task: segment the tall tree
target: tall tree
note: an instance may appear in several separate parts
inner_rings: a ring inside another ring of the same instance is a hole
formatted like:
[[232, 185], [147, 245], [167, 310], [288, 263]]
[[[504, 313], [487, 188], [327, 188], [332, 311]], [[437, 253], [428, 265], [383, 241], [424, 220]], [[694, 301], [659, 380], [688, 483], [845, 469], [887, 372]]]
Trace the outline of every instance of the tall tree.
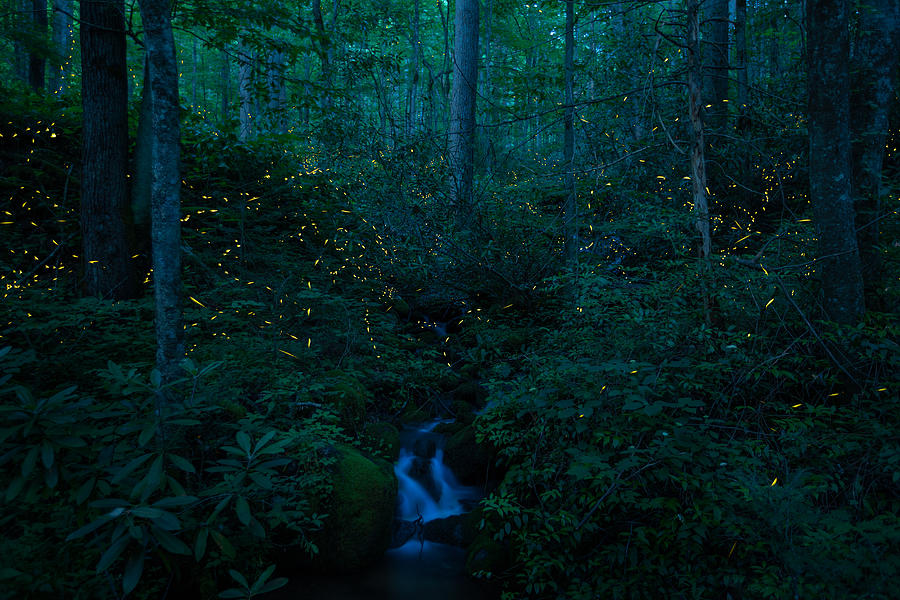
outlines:
[[852, 147], [852, 161], [853, 189], [857, 232], [867, 299], [875, 300], [874, 291], [880, 288], [879, 221], [882, 214], [881, 199], [884, 189], [882, 185], [882, 167], [886, 136], [888, 131], [888, 115], [895, 88], [900, 39], [900, 0], [864, 0], [859, 8], [859, 16], [857, 42], [852, 63], [850, 115]]
[[738, 107], [737, 128], [742, 133], [747, 131], [750, 125], [749, 118], [749, 72], [747, 52], [747, 0], [736, 0], [735, 5], [735, 67], [737, 71], [737, 103]]
[[112, 299], [132, 298], [137, 290], [126, 235], [125, 215], [127, 198], [126, 184], [128, 134], [127, 111], [126, 54], [124, 0], [83, 0], [81, 5], [82, 103], [84, 115], [81, 205], [81, 223], [86, 294]]
[[[44, 91], [45, 85], [46, 57], [42, 51], [33, 49], [30, 53], [29, 58], [29, 83], [32, 88], [37, 91]], [[47, 0], [32, 0], [32, 16], [35, 34], [42, 37], [47, 34], [48, 22]]]
[[563, 160], [565, 171], [565, 181], [566, 197], [564, 209], [564, 251], [566, 259], [570, 264], [575, 260], [577, 249], [576, 204], [576, 193], [574, 171], [574, 155], [575, 147], [574, 124], [574, 114], [575, 110], [573, 86], [574, 72], [574, 0], [566, 0], [565, 7], [565, 19], [564, 88], [564, 137]]
[[809, 151], [810, 195], [814, 213], [818, 242], [818, 270], [823, 292], [823, 304], [826, 317], [838, 322], [849, 323], [857, 321], [864, 312], [863, 282], [855, 228], [851, 189], [848, 58], [849, 52], [848, 10], [846, 0], [808, 0], [806, 10], [808, 38], [807, 48], [808, 72]]
[[720, 130], [727, 123], [728, 109], [727, 105], [729, 84], [728, 74], [729, 62], [729, 0], [711, 0], [706, 3], [704, 19], [710, 34], [709, 40], [704, 39], [702, 45], [705, 104], [709, 105], [706, 121], [707, 126]]
[[475, 116], [476, 104], [478, 48], [479, 30], [478, 26], [479, 10], [478, 0], [456, 0], [452, 87], [448, 141], [448, 155], [451, 172], [451, 197], [462, 225], [469, 224], [473, 209], [474, 179]]
[[181, 281], [180, 138], [178, 74], [174, 41], [171, 24], [169, 0], [140, 0], [140, 8], [145, 31], [145, 40], [151, 84], [153, 137], [152, 150], [153, 171], [151, 184], [153, 272], [156, 308], [157, 366], [164, 382], [171, 382], [180, 376], [184, 352], [181, 299], [182, 286]]
[[246, 141], [252, 137], [254, 129], [253, 125], [255, 117], [253, 106], [254, 89], [253, 80], [253, 52], [242, 40], [238, 47], [238, 73], [239, 115], [239, 140]]
[[65, 91], [69, 52], [73, 36], [73, 21], [72, 17], [73, 5], [73, 0], [53, 0], [54, 10], [52, 24], [52, 35], [54, 50], [62, 60], [50, 70], [48, 81], [48, 90], [55, 94], [61, 94]]
[[687, 46], [688, 68], [688, 103], [691, 131], [690, 165], [693, 201], [693, 210], [695, 214], [695, 225], [701, 238], [700, 254], [701, 258], [708, 258], [711, 252], [711, 237], [707, 195], [703, 122], [703, 85], [700, 40], [700, 20], [698, 0], [687, 0]]

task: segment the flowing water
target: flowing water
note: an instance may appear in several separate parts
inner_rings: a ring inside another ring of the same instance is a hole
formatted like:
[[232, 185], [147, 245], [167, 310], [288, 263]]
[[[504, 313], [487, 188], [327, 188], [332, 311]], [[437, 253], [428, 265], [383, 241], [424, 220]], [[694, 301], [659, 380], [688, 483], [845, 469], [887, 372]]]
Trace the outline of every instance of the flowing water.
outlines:
[[401, 435], [402, 447], [395, 469], [398, 482], [398, 498], [397, 519], [414, 523], [410, 539], [402, 546], [389, 550], [379, 563], [363, 571], [339, 575], [303, 575], [293, 578], [289, 585], [272, 596], [285, 600], [489, 600], [496, 597], [465, 573], [465, 549], [423, 540], [424, 524], [430, 521], [464, 513], [472, 507], [480, 497], [478, 489], [460, 485], [449, 468], [443, 462], [443, 437], [432, 431], [442, 421], [435, 421], [418, 428], [405, 430]]

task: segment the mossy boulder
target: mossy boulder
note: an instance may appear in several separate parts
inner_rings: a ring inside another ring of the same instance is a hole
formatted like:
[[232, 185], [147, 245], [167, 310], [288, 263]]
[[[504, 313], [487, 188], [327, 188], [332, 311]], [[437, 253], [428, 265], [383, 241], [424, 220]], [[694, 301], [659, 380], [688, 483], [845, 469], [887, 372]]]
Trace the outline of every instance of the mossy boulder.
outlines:
[[447, 439], [444, 448], [444, 462], [452, 471], [459, 481], [465, 485], [485, 485], [486, 477], [491, 460], [490, 454], [476, 442], [474, 427], [468, 426], [458, 431]]
[[324, 394], [326, 402], [336, 410], [340, 417], [342, 425], [350, 431], [359, 431], [364, 423], [366, 411], [366, 404], [370, 394], [364, 385], [353, 375], [341, 370], [332, 370], [324, 373]]
[[372, 422], [365, 425], [363, 432], [363, 436], [366, 443], [376, 452], [391, 461], [396, 461], [399, 455], [401, 445], [399, 430], [392, 424], [385, 422]]
[[451, 403], [450, 409], [457, 421], [465, 425], [471, 425], [474, 421], [476, 416], [475, 414], [474, 407], [470, 404], [460, 400], [456, 400]]
[[390, 463], [380, 459], [370, 459], [354, 448], [342, 446], [337, 449], [338, 458], [333, 468], [332, 483], [333, 491], [322, 510], [328, 514], [322, 531], [318, 532], [314, 540], [320, 551], [313, 561], [315, 568], [330, 571], [346, 571], [355, 570], [373, 563], [380, 559], [389, 547], [397, 494], [397, 481]]
[[477, 409], [484, 408], [488, 394], [487, 390], [476, 381], [472, 380], [466, 380], [457, 386], [452, 393], [453, 402], [464, 402]]
[[497, 574], [508, 568], [510, 561], [510, 554], [508, 548], [494, 539], [487, 531], [484, 530], [477, 534], [468, 548], [466, 559], [466, 571], [471, 574], [484, 573]]

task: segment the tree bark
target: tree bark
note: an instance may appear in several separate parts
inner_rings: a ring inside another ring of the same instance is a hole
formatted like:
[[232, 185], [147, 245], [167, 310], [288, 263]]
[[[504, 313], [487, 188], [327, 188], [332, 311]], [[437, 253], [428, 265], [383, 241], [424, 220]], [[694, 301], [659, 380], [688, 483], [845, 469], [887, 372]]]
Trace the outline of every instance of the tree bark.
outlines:
[[742, 133], [749, 131], [750, 126], [749, 107], [749, 71], [747, 49], [747, 0], [736, 0], [735, 9], [735, 61], [737, 72], [737, 102], [738, 106], [737, 123], [737, 130]]
[[72, 22], [73, 0], [53, 0], [54, 11], [52, 25], [52, 37], [54, 49], [61, 58], [60, 62], [51, 69], [48, 79], [48, 90], [54, 94], [60, 95], [64, 93], [66, 86], [66, 77], [68, 73], [68, 64], [73, 36], [73, 26]]
[[849, 48], [848, 15], [846, 0], [807, 0], [809, 146], [810, 198], [813, 208], [818, 241], [818, 271], [822, 286], [825, 317], [843, 323], [856, 323], [864, 312], [863, 283], [855, 229], [851, 190], [850, 136], [849, 117], [849, 77], [848, 70]]
[[478, 0], [456, 0], [453, 65], [453, 74], [448, 142], [448, 152], [451, 174], [451, 199], [456, 208], [459, 221], [463, 227], [470, 225], [473, 209], [474, 156], [478, 47]]
[[[36, 91], [43, 91], [45, 87], [46, 58], [42, 53], [32, 51], [29, 55], [29, 83], [32, 89]], [[47, 35], [48, 21], [47, 0], [32, 0], [32, 13], [33, 25], [35, 34], [42, 37]]]
[[576, 195], [574, 171], [574, 155], [575, 147], [574, 124], [574, 94], [573, 90], [574, 68], [574, 0], [566, 0], [565, 7], [566, 22], [565, 27], [564, 82], [565, 91], [563, 164], [565, 165], [565, 181], [566, 197], [564, 209], [564, 251], [566, 260], [570, 265], [574, 264], [577, 254], [578, 240], [576, 222]]
[[253, 66], [251, 50], [241, 41], [238, 48], [239, 83], [238, 90], [240, 103], [239, 124], [239, 141], [248, 141], [253, 135], [253, 121], [256, 117], [253, 113]]
[[280, 134], [287, 134], [287, 124], [285, 112], [286, 106], [286, 93], [284, 72], [285, 68], [284, 53], [279, 50], [272, 50], [269, 54], [267, 64], [268, 88], [269, 100], [268, 104], [269, 122], [271, 129]]
[[850, 115], [851, 128], [853, 192], [857, 232], [864, 284], [867, 294], [867, 301], [875, 302], [881, 279], [881, 262], [878, 248], [879, 240], [879, 220], [882, 215], [881, 198], [884, 192], [882, 184], [882, 164], [887, 133], [890, 104], [894, 94], [898, 57], [900, 50], [900, 2], [896, 0], [865, 0], [859, 10], [859, 24], [856, 51], [852, 63]]
[[152, 227], [153, 261], [153, 273], [156, 307], [157, 366], [165, 383], [170, 383], [181, 375], [184, 356], [181, 298], [182, 290], [181, 277], [180, 138], [178, 74], [174, 42], [169, 13], [169, 0], [141, 0], [140, 5], [150, 70], [153, 126]]
[[313, 0], [312, 7], [313, 18], [317, 34], [319, 38], [317, 46], [321, 64], [322, 78], [325, 89], [320, 98], [320, 105], [324, 116], [329, 113], [332, 106], [332, 99], [331, 95], [333, 86], [331, 64], [332, 53], [322, 14], [320, 0]]
[[123, 299], [133, 297], [137, 291], [127, 240], [125, 215], [127, 199], [126, 182], [128, 135], [124, 0], [83, 0], [81, 7], [81, 29], [80, 33], [82, 60], [83, 148], [81, 202], [81, 227], [83, 238], [84, 282], [86, 294], [109, 299]]
[[691, 150], [690, 155], [693, 207], [696, 218], [695, 225], [701, 238], [700, 254], [701, 258], [708, 258], [711, 253], [711, 235], [706, 186], [706, 174], [705, 167], [702, 94], [703, 90], [699, 30], [699, 11], [698, 0], [688, 0], [687, 15], [687, 36], [689, 109], [691, 128]]
[[413, 135], [417, 118], [419, 74], [421, 59], [420, 24], [420, 17], [419, 0], [414, 0], [410, 39], [411, 51], [406, 102], [406, 129], [405, 133], [408, 137]]
[[728, 95], [729, 83], [728, 79], [729, 59], [729, 38], [728, 34], [729, 0], [712, 0], [709, 4], [707, 20], [710, 37], [708, 42], [704, 40], [702, 48], [703, 52], [703, 59], [705, 103], [711, 105], [704, 123], [709, 127], [719, 130], [723, 129], [727, 122], [728, 112]]
[[231, 61], [227, 50], [223, 49], [221, 59], [222, 60], [220, 77], [221, 81], [221, 121], [223, 124], [227, 123], [230, 117], [231, 91]]

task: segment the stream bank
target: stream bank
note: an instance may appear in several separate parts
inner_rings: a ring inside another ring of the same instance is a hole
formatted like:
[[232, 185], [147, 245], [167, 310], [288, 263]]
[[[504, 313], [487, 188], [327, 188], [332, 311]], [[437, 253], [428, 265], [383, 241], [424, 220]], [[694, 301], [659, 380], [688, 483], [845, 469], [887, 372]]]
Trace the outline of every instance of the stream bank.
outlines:
[[371, 566], [345, 573], [327, 575], [307, 573], [297, 577], [271, 597], [285, 600], [494, 600], [496, 593], [466, 572], [467, 546], [474, 536], [477, 525], [471, 512], [483, 495], [482, 488], [461, 484], [444, 460], [446, 437], [434, 430], [453, 424], [447, 420], [435, 420], [418, 426], [408, 426], [400, 433], [401, 449], [393, 470], [398, 482], [396, 510], [392, 531], [391, 549]]

